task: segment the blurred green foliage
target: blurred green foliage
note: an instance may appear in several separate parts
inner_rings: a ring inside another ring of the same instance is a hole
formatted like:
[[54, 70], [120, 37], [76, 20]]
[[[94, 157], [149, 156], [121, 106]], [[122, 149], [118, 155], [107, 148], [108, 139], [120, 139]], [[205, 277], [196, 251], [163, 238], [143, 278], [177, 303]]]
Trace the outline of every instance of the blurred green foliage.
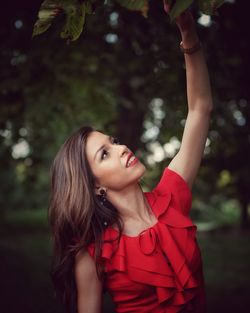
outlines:
[[[152, 153], [150, 145], [156, 142], [162, 147], [174, 137], [181, 141], [182, 134], [187, 111], [184, 60], [179, 50], [179, 35], [176, 27], [171, 23], [163, 10], [162, 3], [155, 1], [149, 2], [150, 8], [147, 20], [137, 12], [131, 12], [114, 3], [104, 7], [98, 7], [94, 15], [86, 23], [86, 32], [74, 43], [67, 45], [58, 37], [63, 21], [59, 19], [57, 24], [51, 26], [47, 33], [32, 39], [32, 31], [40, 4], [32, 1], [26, 2], [27, 7], [14, 0], [5, 6], [5, 22], [1, 28], [2, 45], [0, 63], [1, 68], [0, 75], [1, 86], [0, 93], [0, 166], [1, 178], [0, 211], [2, 215], [10, 210], [46, 209], [49, 191], [49, 167], [59, 147], [75, 129], [88, 124], [116, 136], [139, 156], [149, 170], [145, 176], [143, 187], [150, 190], [158, 180], [164, 167], [170, 162], [171, 156], [167, 155], [153, 165], [148, 161]], [[248, 75], [249, 43], [246, 34], [247, 13], [239, 0], [222, 6], [207, 26], [198, 24], [198, 29], [209, 68], [215, 105], [206, 149], [200, 170], [193, 191], [194, 196], [193, 215], [202, 220], [216, 222], [217, 216], [230, 213], [223, 211], [224, 207], [233, 203], [235, 218], [240, 216], [242, 226], [249, 226], [247, 212], [249, 205], [249, 167], [250, 151], [249, 138], [250, 120]], [[193, 6], [192, 10], [197, 20], [201, 17], [197, 7]], [[213, 216], [207, 212], [217, 212]]]
[[[179, 49], [179, 33], [162, 10], [161, 1], [149, 1], [150, 8], [147, 20], [137, 12], [130, 12], [116, 4], [97, 8], [95, 14], [85, 24], [86, 30], [77, 41], [67, 46], [59, 37], [63, 20], [58, 19], [58, 25], [52, 25], [46, 34], [32, 38], [32, 31], [41, 2], [30, 0], [23, 1], [12, 0], [4, 3], [0, 20], [1, 49], [0, 68], [0, 263], [1, 289], [0, 306], [2, 312], [49, 313], [64, 312], [54, 298], [49, 272], [51, 256], [51, 242], [49, 236], [46, 210], [50, 185], [49, 168], [55, 154], [60, 146], [75, 129], [88, 124], [116, 136], [140, 157], [148, 169], [143, 182], [143, 188], [148, 191], [157, 183], [164, 167], [170, 162], [171, 156], [165, 155], [163, 159], [151, 164], [148, 159], [152, 154], [150, 145], [157, 142], [161, 148], [172, 140], [181, 140], [187, 110], [184, 61]], [[245, 227], [249, 226], [247, 211], [249, 207], [250, 113], [249, 65], [248, 12], [240, 0], [221, 6], [218, 12], [206, 26], [198, 24], [198, 30], [206, 57], [210, 74], [214, 99], [214, 108], [207, 146], [193, 191], [193, 201], [192, 216], [200, 231], [198, 235], [203, 257], [208, 299], [208, 312], [246, 312], [245, 308], [249, 308], [249, 232], [241, 234], [235, 230], [240, 225]], [[106, 312], [112, 313], [111, 300], [106, 296], [104, 306]], [[197, 21], [201, 16], [195, 5], [192, 9]]]
[[[38, 13], [37, 19], [34, 25], [33, 36], [39, 35], [48, 30], [59, 15], [64, 14], [64, 24], [63, 29], [60, 34], [61, 38], [64, 38], [69, 43], [78, 39], [82, 32], [86, 17], [87, 14], [95, 14], [96, 7], [100, 5], [106, 5], [108, 6], [117, 3], [129, 10], [140, 12], [144, 17], [148, 16], [149, 5], [148, 0], [110, 0], [106, 1], [94, 0], [86, 0], [82, 1], [78, 0], [66, 0], [62, 1], [58, 0], [44, 0], [42, 3]], [[164, 4], [164, 6], [169, 13], [169, 16], [172, 22], [194, 2], [193, 0], [167, 0]], [[208, 15], [215, 14], [217, 9], [226, 1], [222, 0], [200, 0], [195, 2], [201, 12]]]

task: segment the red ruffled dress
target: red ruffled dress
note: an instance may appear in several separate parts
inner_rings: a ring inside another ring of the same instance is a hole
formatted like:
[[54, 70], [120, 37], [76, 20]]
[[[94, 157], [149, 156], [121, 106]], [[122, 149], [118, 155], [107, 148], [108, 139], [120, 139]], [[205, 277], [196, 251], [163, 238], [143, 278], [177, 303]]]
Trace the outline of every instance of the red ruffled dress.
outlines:
[[[174, 171], [166, 167], [158, 185], [150, 192], [144, 192], [146, 198], [158, 220], [156, 224], [133, 237], [122, 234], [119, 246], [116, 241], [109, 243], [103, 243], [101, 257], [105, 267], [105, 279], [104, 290], [109, 292], [115, 305], [117, 313], [171, 313], [182, 312], [202, 313], [206, 312], [206, 302], [201, 254], [196, 239], [196, 227], [192, 222], [189, 216], [192, 200], [192, 195], [188, 185], [182, 177]], [[103, 240], [109, 240], [117, 237], [118, 231], [111, 227], [107, 227], [103, 235]], [[95, 248], [93, 243], [88, 246], [89, 254], [93, 257]]]

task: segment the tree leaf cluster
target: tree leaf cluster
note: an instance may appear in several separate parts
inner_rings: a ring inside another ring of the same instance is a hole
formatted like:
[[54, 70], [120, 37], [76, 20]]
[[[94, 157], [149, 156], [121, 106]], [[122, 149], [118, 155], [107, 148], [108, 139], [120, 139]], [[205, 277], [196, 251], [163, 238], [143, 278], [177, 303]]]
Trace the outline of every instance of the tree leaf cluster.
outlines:
[[[38, 18], [34, 25], [33, 32], [33, 36], [35, 36], [43, 33], [49, 29], [55, 19], [60, 15], [64, 15], [64, 24], [63, 29], [60, 34], [61, 38], [65, 39], [69, 43], [78, 39], [82, 32], [87, 14], [90, 15], [94, 13], [96, 8], [101, 5], [104, 5], [103, 1], [97, 0], [44, 0], [42, 3], [38, 13]], [[112, 0], [127, 9], [133, 11], [139, 11], [146, 19], [148, 16], [149, 4], [149, 0]], [[166, 0], [170, 7], [169, 15], [171, 20], [172, 21], [183, 12], [188, 9], [190, 5], [195, 1], [191, 0]], [[223, 4], [224, 0], [199, 0], [194, 2], [196, 2], [201, 12], [210, 15], [214, 14], [219, 7]], [[109, 3], [109, 1], [104, 3]]]

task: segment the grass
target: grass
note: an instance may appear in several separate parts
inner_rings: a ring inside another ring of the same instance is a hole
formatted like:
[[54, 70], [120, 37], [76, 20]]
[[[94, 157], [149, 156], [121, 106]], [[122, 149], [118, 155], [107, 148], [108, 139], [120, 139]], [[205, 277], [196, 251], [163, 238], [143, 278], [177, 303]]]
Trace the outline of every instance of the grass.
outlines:
[[[53, 291], [49, 276], [49, 268], [51, 256], [51, 245], [48, 233], [48, 228], [46, 224], [46, 212], [42, 211], [21, 211], [8, 213], [2, 221], [0, 225], [0, 293], [1, 291], [0, 304], [1, 312], [6, 313], [64, 313], [63, 309], [53, 297]], [[236, 313], [246, 312], [250, 305], [250, 276], [250, 247], [249, 243], [250, 235], [249, 231], [243, 234], [235, 231], [219, 232], [215, 232], [209, 233], [198, 232], [198, 239], [202, 252], [207, 293], [208, 305], [208, 313]], [[113, 313], [113, 305], [108, 295], [105, 295], [103, 313]]]
[[250, 261], [250, 247], [249, 242], [250, 236], [249, 232], [242, 233], [235, 231], [229, 232], [220, 232], [210, 236], [200, 236], [198, 240], [202, 251], [208, 302], [208, 312], [214, 313], [225, 312], [229, 313], [233, 312], [242, 313], [248, 312], [250, 305]]

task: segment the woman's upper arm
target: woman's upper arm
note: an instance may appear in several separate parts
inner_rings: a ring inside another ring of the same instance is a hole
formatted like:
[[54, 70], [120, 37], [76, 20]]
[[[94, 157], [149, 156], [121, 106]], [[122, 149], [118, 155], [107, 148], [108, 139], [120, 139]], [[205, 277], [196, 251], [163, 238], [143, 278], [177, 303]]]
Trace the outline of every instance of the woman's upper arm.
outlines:
[[97, 276], [95, 263], [93, 259], [87, 251], [80, 251], [77, 255], [75, 259], [75, 276], [77, 291], [77, 303], [78, 313], [100, 313], [102, 306], [102, 284]]
[[188, 184], [191, 189], [199, 168], [204, 151], [209, 128], [210, 120], [210, 112], [201, 112], [197, 110], [191, 110], [188, 114], [183, 134], [180, 150], [168, 165], [169, 168], [175, 171], [183, 177]]

